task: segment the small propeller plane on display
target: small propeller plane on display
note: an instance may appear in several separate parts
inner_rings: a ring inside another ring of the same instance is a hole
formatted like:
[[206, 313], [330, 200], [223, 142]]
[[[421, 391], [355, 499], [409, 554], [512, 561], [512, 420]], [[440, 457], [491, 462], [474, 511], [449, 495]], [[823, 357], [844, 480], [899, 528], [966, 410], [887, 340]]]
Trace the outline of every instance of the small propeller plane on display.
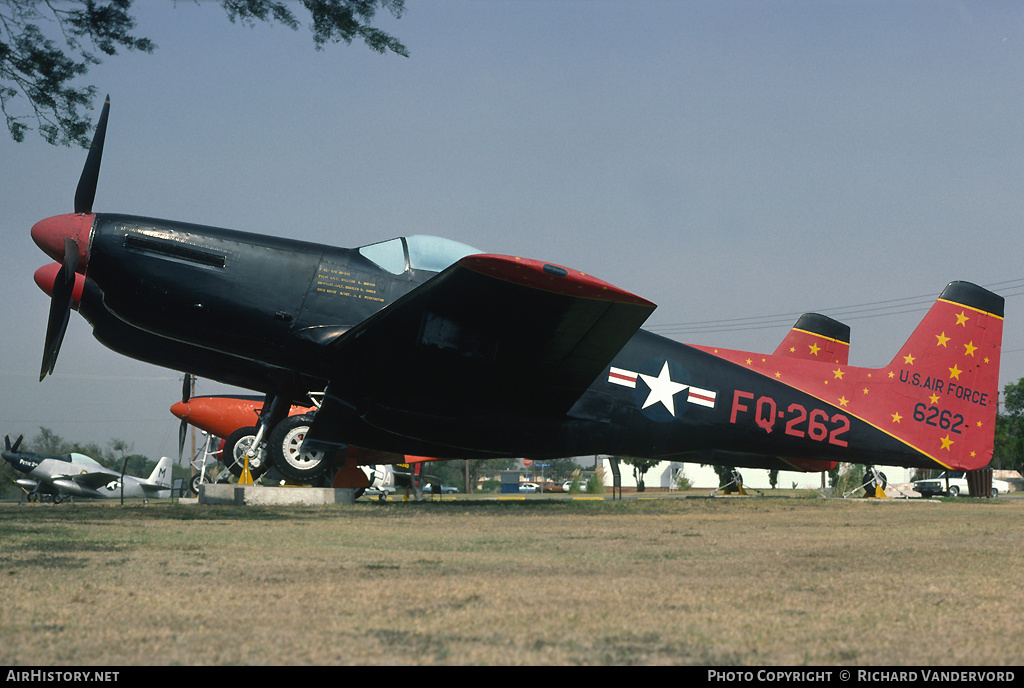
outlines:
[[172, 458], [162, 457], [147, 480], [124, 474], [122, 491], [122, 474], [103, 466], [90, 457], [79, 453], [55, 455], [18, 451], [23, 438], [19, 436], [12, 445], [9, 436], [5, 436], [5, 449], [1, 456], [14, 468], [28, 477], [14, 481], [28, 494], [31, 502], [42, 496], [49, 496], [55, 502], [63, 501], [67, 496], [90, 499], [141, 498], [167, 498], [171, 496], [172, 482]]
[[[546, 458], [604, 454], [760, 468], [820, 471], [838, 461], [914, 467], [970, 470], [985, 466], [992, 457], [1004, 298], [968, 282], [950, 282], [890, 364], [877, 369], [848, 366], [848, 336], [823, 334], [809, 324], [772, 355], [682, 344], [640, 329], [655, 307], [650, 301], [576, 270], [538, 260], [482, 253], [468, 246], [436, 237], [409, 236], [351, 249], [144, 217], [92, 212], [109, 109], [106, 102], [76, 193], [74, 213], [44, 219], [31, 228], [34, 242], [58, 263], [37, 270], [36, 281], [52, 298], [40, 379], [53, 371], [72, 308], [88, 319], [99, 342], [126, 356], [262, 393], [264, 398], [254, 440], [267, 443], [267, 460], [288, 479], [303, 480], [322, 475], [333, 464], [380, 463], [359, 451], [451, 458]], [[308, 406], [310, 392], [320, 394], [318, 409], [288, 416], [292, 405]]]

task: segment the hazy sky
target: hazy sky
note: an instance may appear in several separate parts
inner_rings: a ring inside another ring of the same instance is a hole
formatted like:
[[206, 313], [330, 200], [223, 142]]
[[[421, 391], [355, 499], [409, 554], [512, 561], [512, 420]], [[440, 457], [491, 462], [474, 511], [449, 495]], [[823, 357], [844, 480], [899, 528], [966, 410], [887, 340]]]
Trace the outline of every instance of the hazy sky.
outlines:
[[[95, 210], [170, 218], [352, 247], [404, 234], [438, 234], [493, 252], [527, 256], [578, 268], [659, 303], [648, 325], [681, 341], [771, 352], [801, 311], [819, 311], [853, 326], [851, 364], [886, 365], [948, 280], [970, 280], [1007, 296], [1001, 385], [1024, 377], [1024, 5], [1018, 2], [764, 1], [750, 2], [410, 1], [399, 21], [382, 12], [379, 24], [405, 42], [412, 56], [378, 55], [359, 42], [315, 51], [309, 30], [231, 25], [217, 2], [138, 3], [138, 33], [156, 41], [156, 52], [107, 58], [87, 76], [113, 102]], [[53, 377], [37, 382], [49, 300], [32, 282], [33, 270], [49, 261], [28, 237], [34, 221], [70, 210], [85, 151], [49, 146], [33, 133], [20, 145], [0, 134], [0, 219], [4, 254], [0, 306], [0, 432], [33, 436], [45, 425], [66, 438], [102, 444], [117, 436], [151, 457], [176, 454], [177, 422], [167, 410], [180, 394], [179, 374], [117, 356], [95, 341], [86, 322], [74, 313]], [[219, 393], [225, 388], [201, 380], [198, 393]], [[854, 313], [845, 307], [879, 303], [886, 308]], [[767, 326], [752, 328], [748, 319], [775, 315]]]

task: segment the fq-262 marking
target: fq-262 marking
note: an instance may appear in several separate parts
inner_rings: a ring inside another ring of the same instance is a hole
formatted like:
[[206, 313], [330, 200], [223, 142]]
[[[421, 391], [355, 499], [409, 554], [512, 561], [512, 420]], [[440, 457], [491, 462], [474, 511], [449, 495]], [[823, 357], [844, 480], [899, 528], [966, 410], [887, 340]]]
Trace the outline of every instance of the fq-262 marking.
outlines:
[[[808, 409], [800, 403], [791, 403], [786, 410], [779, 410], [777, 402], [771, 396], [761, 395], [753, 405], [754, 423], [767, 433], [771, 435], [777, 422], [790, 418], [785, 424], [784, 433], [793, 437], [806, 438], [819, 442], [825, 441], [836, 446], [846, 447], [849, 443], [840, 437], [851, 429], [850, 420], [845, 414], [837, 413], [830, 416], [828, 412], [820, 408]], [[750, 412], [751, 407], [744, 404], [741, 400], [753, 400], [755, 394], [735, 389], [729, 423], [737, 424], [740, 412]]]

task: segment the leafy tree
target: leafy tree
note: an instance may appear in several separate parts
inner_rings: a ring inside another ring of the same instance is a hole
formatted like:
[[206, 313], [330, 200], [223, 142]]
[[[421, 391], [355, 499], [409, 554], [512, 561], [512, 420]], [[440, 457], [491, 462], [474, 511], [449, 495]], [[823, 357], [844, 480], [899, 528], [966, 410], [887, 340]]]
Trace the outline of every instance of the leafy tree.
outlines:
[[1005, 385], [1003, 395], [1003, 411], [997, 414], [995, 433], [995, 444], [992, 464], [994, 468], [1024, 471], [1024, 377], [1017, 382]]
[[39, 434], [30, 440], [27, 437], [21, 448], [25, 451], [31, 451], [39, 453], [60, 455], [69, 452], [70, 450], [64, 440], [50, 429], [46, 427], [40, 427]]
[[649, 470], [661, 462], [657, 459], [650, 459], [630, 458], [622, 457], [620, 460], [624, 463], [631, 466], [633, 470], [633, 474], [637, 487], [637, 492], [641, 492], [645, 491], [644, 476], [648, 470]]
[[567, 480], [572, 474], [581, 467], [574, 458], [560, 458], [547, 461], [551, 465], [543, 470], [543, 475], [545, 479], [550, 479], [555, 482]]
[[722, 465], [715, 464], [713, 468], [719, 480], [719, 486], [720, 488], [732, 482], [732, 468]]
[[828, 471], [829, 477], [829, 486], [832, 490], [833, 496], [840, 496], [856, 489], [864, 484], [865, 469], [864, 465], [860, 464], [846, 463], [838, 463], [835, 467]]
[[[0, 107], [13, 140], [22, 142], [32, 120], [44, 139], [50, 144], [89, 146], [91, 123], [87, 114], [96, 98], [96, 87], [77, 83], [100, 59], [97, 55], [114, 56], [121, 49], [151, 53], [157, 46], [149, 39], [132, 35], [136, 22], [132, 14], [132, 0], [0, 0]], [[381, 54], [389, 51], [408, 57], [408, 51], [400, 41], [371, 25], [379, 5], [398, 18], [404, 11], [404, 0], [302, 0], [301, 4], [311, 17], [310, 27], [316, 49], [321, 50], [327, 43], [350, 42], [358, 36], [367, 46]], [[258, 22], [276, 22], [295, 30], [301, 25], [293, 10], [299, 4], [285, 0], [220, 0], [230, 22], [251, 26]], [[18, 107], [23, 99], [28, 102], [28, 108]]]
[[[423, 472], [434, 478], [440, 478], [441, 484], [454, 486], [466, 493], [473, 492], [482, 474], [486, 472], [505, 470], [515, 468], [518, 460], [512, 459], [487, 459], [485, 460], [449, 460], [430, 462], [424, 465]], [[467, 472], [469, 477], [468, 486], [466, 480]]]
[[445, 461], [438, 461], [425, 464], [423, 470], [428, 477], [428, 482], [440, 482], [442, 485], [458, 487], [461, 491], [465, 492], [465, 461], [457, 460], [447, 460]]

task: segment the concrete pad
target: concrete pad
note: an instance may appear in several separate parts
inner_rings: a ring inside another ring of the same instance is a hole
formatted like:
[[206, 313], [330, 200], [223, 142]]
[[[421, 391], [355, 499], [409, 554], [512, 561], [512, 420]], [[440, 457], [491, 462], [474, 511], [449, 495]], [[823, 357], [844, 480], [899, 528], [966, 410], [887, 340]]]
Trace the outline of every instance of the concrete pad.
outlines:
[[355, 500], [355, 490], [346, 488], [280, 487], [268, 487], [257, 485], [212, 484], [200, 485], [199, 503], [207, 505], [301, 505], [352, 504]]

